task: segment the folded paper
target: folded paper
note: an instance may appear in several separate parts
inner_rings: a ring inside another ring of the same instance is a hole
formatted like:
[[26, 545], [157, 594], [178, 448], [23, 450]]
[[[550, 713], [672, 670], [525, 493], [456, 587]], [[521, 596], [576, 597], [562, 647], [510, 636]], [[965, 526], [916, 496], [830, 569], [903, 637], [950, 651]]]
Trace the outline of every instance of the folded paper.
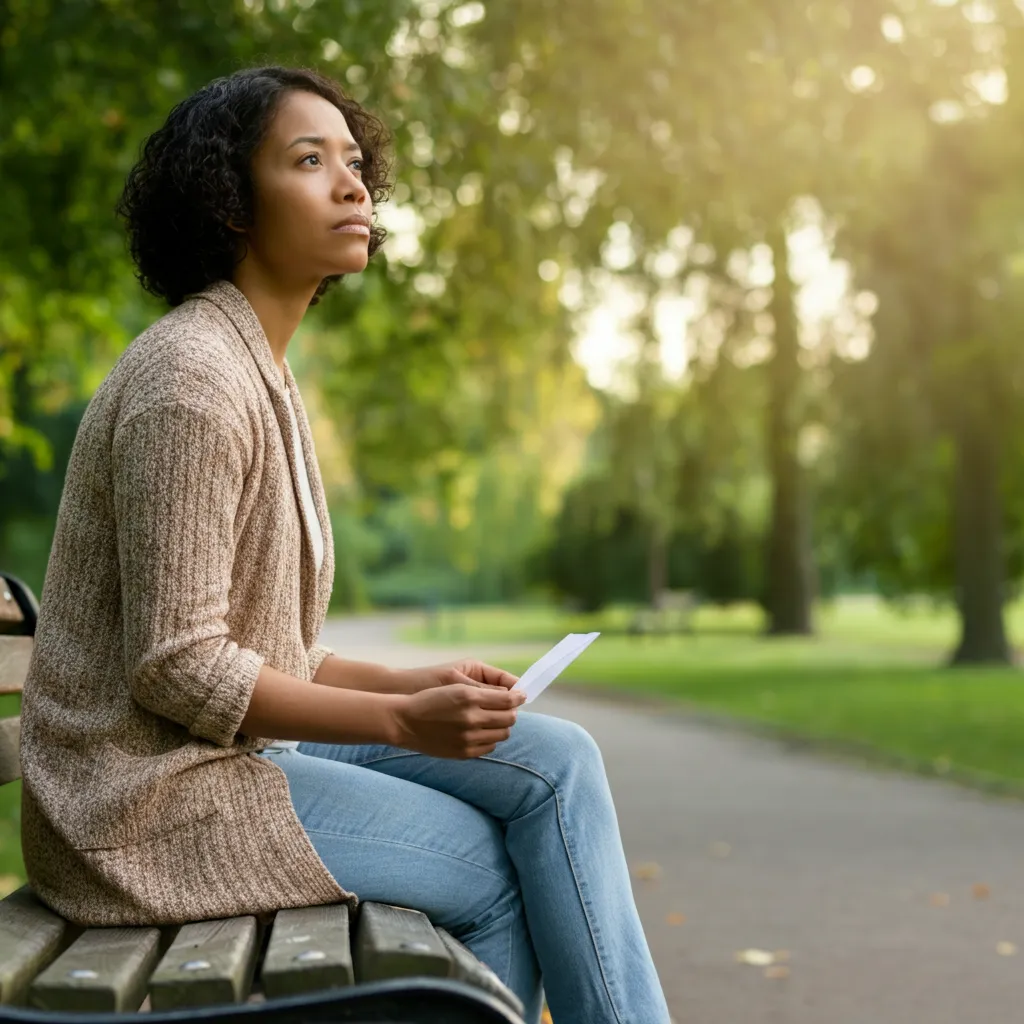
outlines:
[[584, 633], [570, 633], [525, 671], [515, 686], [527, 694], [526, 703], [530, 703], [559, 676], [600, 634], [599, 632]]

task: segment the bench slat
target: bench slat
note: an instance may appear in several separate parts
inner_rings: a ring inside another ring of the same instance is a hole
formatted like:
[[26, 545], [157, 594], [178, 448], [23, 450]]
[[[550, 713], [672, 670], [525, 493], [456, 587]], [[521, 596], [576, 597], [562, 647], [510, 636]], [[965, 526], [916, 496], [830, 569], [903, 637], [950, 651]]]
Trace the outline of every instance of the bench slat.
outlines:
[[0, 1004], [24, 1004], [31, 980], [52, 962], [73, 930], [73, 926], [44, 906], [27, 886], [22, 886], [0, 901]]
[[355, 973], [359, 981], [383, 980], [411, 975], [448, 977], [451, 969], [450, 955], [427, 917], [418, 911], [369, 902], [361, 904], [355, 947]]
[[33, 646], [33, 638], [25, 636], [0, 636], [0, 694], [21, 693], [27, 673]]
[[20, 730], [20, 718], [18, 716], [0, 719], [0, 786], [21, 778], [21, 772], [19, 756]]
[[276, 915], [260, 975], [263, 991], [270, 998], [350, 985], [355, 982], [350, 943], [349, 908], [344, 903], [296, 909], [281, 910]]
[[446, 948], [451, 958], [451, 977], [471, 984], [495, 996], [503, 1001], [520, 1016], [524, 1015], [525, 1009], [521, 1001], [511, 990], [507, 988], [493, 971], [474, 956], [472, 952], [443, 928], [436, 928], [437, 934]]
[[109, 1011], [137, 1011], [145, 996], [147, 978], [158, 957], [160, 934], [158, 928], [97, 928], [85, 930], [30, 986], [29, 1001], [36, 1008], [48, 1010]]
[[182, 926], [148, 983], [152, 1010], [244, 1002], [249, 995], [257, 951], [258, 928], [253, 916], [235, 918], [197, 922]]

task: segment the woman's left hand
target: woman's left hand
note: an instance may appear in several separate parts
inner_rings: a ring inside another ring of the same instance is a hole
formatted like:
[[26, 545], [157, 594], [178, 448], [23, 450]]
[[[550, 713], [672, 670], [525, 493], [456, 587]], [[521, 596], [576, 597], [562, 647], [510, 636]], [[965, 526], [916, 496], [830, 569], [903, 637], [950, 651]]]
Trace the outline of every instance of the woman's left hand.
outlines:
[[519, 681], [517, 677], [503, 670], [474, 659], [465, 659], [445, 664], [399, 671], [411, 694], [425, 689], [454, 684], [463, 684], [481, 687], [498, 687], [509, 690]]

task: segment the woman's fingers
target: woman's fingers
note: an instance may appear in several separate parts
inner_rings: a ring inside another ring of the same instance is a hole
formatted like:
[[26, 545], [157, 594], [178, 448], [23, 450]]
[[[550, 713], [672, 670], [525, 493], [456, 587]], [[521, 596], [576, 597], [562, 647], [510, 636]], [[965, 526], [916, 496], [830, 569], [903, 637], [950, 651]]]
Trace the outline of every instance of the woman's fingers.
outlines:
[[395, 710], [396, 721], [403, 733], [402, 740], [398, 745], [435, 756], [462, 758], [478, 756], [491, 750], [499, 743], [508, 738], [516, 720], [516, 709], [525, 701], [525, 693], [494, 686], [480, 688], [462, 684], [424, 689], [408, 698], [407, 703]]
[[474, 660], [457, 663], [453, 666], [454, 670], [464, 678], [486, 686], [493, 686], [507, 690], [512, 688], [519, 679], [510, 673], [499, 668]]
[[495, 686], [473, 687], [469, 689], [472, 701], [477, 707], [488, 710], [498, 710], [513, 709], [525, 702], [526, 694], [518, 690], [509, 690]]
[[484, 744], [479, 744], [472, 747], [468, 748], [467, 757], [469, 759], [475, 758], [487, 755], [491, 753], [496, 749], [498, 742], [491, 742]]
[[510, 728], [478, 730], [466, 735], [467, 747], [471, 750], [482, 747], [493, 749], [499, 743], [509, 738], [511, 730]]
[[517, 709], [488, 711], [478, 709], [467, 716], [466, 724], [472, 729], [495, 729], [508, 728], [515, 724], [517, 717]]
[[519, 678], [504, 670], [484, 663], [480, 663], [479, 667], [482, 680], [487, 684], [501, 686], [507, 689], [513, 687]]

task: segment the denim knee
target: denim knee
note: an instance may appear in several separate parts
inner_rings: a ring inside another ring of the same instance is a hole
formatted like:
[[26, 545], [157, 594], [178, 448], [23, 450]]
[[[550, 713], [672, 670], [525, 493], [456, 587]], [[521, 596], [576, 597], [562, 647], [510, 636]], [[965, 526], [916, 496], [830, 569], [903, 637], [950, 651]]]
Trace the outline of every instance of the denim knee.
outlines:
[[506, 816], [508, 820], [519, 818], [531, 813], [549, 801], [595, 784], [601, 789], [607, 786], [603, 762], [597, 743], [585, 729], [573, 722], [541, 714], [529, 714], [521, 717], [515, 728], [523, 730], [485, 758], [524, 769], [515, 782], [519, 797], [518, 806]]
[[586, 729], [574, 722], [559, 720], [561, 724], [561, 731], [560, 744], [570, 757], [574, 765], [589, 766], [596, 764], [604, 765], [598, 744]]
[[545, 716], [542, 735], [538, 737], [541, 745], [536, 754], [545, 769], [544, 773], [552, 783], [567, 781], [574, 777], [589, 777], [598, 771], [603, 777], [604, 767], [599, 747], [589, 732], [577, 723], [562, 719]]
[[556, 747], [560, 763], [556, 767], [556, 788], [563, 795], [576, 799], [581, 797], [596, 798], [606, 793], [608, 787], [604, 763], [597, 743], [583, 727], [571, 722], [563, 722], [559, 731], [559, 738]]

